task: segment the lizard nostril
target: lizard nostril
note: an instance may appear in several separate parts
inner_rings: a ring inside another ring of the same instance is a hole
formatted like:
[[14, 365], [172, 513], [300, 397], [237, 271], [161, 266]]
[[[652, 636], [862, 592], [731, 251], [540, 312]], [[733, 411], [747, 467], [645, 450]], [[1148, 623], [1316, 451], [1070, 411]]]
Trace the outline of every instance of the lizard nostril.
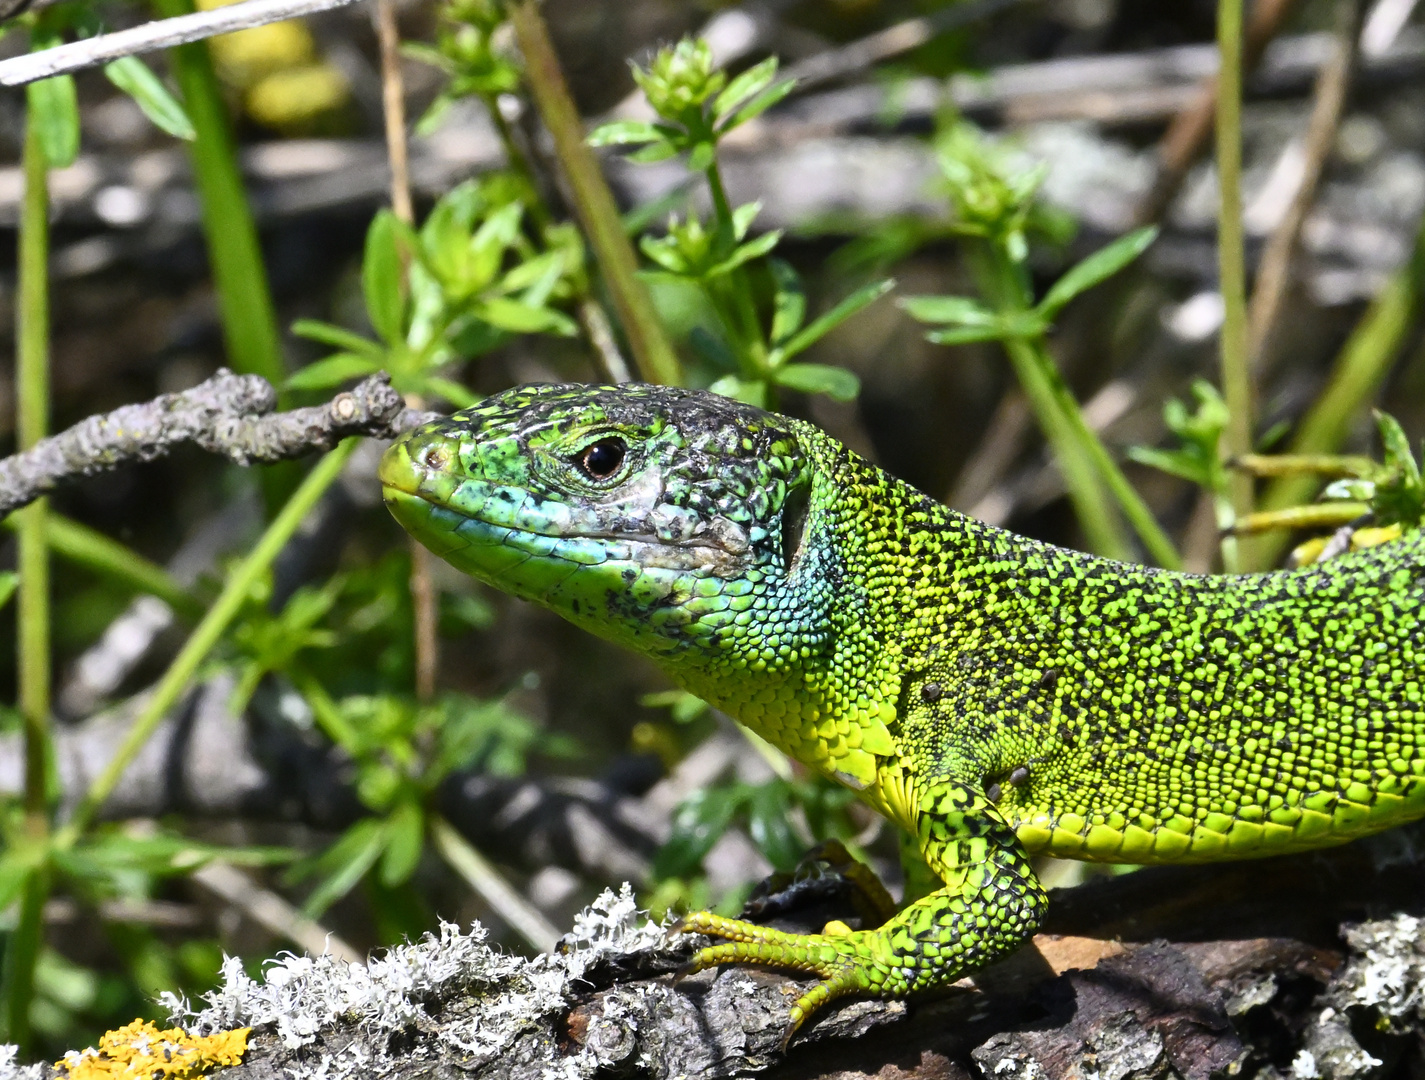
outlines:
[[420, 456], [421, 464], [432, 471], [443, 471], [449, 463], [449, 455], [447, 450], [440, 446], [430, 446]]

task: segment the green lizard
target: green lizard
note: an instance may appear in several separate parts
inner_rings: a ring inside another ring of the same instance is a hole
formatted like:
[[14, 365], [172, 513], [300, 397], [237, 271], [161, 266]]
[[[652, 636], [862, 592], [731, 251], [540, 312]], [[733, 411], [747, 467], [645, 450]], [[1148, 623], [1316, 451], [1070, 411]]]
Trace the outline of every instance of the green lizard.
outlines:
[[812, 426], [703, 392], [634, 385], [518, 387], [420, 429], [389, 449], [380, 470], [388, 507], [415, 537], [460, 569], [655, 659], [671, 677], [807, 765], [848, 786], [907, 832], [945, 887], [912, 903], [879, 928], [798, 935], [698, 912], [684, 926], [725, 940], [696, 954], [693, 969], [739, 960], [815, 973], [821, 978], [791, 1009], [788, 1034], [825, 1002], [852, 991], [893, 997], [953, 981], [1014, 949], [1036, 930], [1048, 902], [1028, 860], [1032, 854], [1129, 863], [1200, 861], [1267, 855], [1337, 843], [1425, 815], [1425, 707], [1421, 700], [1425, 540], [1420, 534], [1303, 569], [1252, 576], [1197, 576], [1126, 565], [1030, 541], [956, 513], [867, 463]]

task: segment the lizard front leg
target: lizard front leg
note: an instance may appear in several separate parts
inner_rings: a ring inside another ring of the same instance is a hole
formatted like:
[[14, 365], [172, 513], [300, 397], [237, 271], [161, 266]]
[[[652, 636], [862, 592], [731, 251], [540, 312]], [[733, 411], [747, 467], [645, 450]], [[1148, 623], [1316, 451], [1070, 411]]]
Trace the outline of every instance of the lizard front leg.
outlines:
[[944, 880], [945, 887], [910, 904], [878, 928], [801, 936], [701, 911], [686, 918], [679, 929], [725, 938], [727, 942], [700, 950], [688, 966], [690, 972], [729, 962], [751, 963], [818, 974], [821, 981], [800, 997], [790, 1012], [786, 1034], [788, 1040], [813, 1012], [835, 998], [858, 992], [890, 998], [953, 982], [1014, 950], [1036, 930], [1047, 908], [1047, 899], [1013, 830], [978, 789], [954, 781], [942, 780], [926, 783], [918, 793], [917, 841], [926, 861]]

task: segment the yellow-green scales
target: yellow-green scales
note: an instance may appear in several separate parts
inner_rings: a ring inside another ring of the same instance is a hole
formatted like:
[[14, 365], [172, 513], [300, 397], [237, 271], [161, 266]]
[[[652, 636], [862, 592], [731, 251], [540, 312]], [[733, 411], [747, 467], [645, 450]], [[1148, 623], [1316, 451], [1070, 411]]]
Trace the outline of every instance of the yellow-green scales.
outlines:
[[1035, 929], [1047, 903], [1026, 854], [1131, 862], [1194, 861], [1273, 854], [1348, 840], [1425, 814], [1425, 724], [1421, 662], [1425, 543], [1419, 534], [1299, 570], [1252, 576], [1198, 576], [1134, 567], [1033, 542], [951, 511], [856, 456], [812, 426], [700, 392], [633, 387], [520, 387], [420, 430], [390, 451], [381, 470], [391, 510], [412, 533], [458, 567], [655, 658], [673, 678], [801, 761], [853, 788], [907, 831], [946, 887], [910, 905], [879, 929], [798, 936], [698, 913], [686, 925], [728, 939], [698, 955], [696, 966], [741, 959], [816, 971], [823, 979], [792, 1010], [792, 1028], [829, 998], [854, 990], [894, 995], [953, 980], [1012, 949]]

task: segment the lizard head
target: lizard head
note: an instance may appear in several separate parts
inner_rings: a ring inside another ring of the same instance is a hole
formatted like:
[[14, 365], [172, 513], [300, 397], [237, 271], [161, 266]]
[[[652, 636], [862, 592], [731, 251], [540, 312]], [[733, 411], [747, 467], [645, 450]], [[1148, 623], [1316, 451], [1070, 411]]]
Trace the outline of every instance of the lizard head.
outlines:
[[795, 579], [816, 572], [800, 557], [812, 500], [813, 468], [798, 442], [801, 424], [709, 393], [644, 385], [588, 386], [538, 385], [512, 389], [413, 431], [388, 450], [379, 468], [385, 500], [396, 519], [421, 542], [459, 569], [511, 594], [538, 602], [597, 634], [656, 655], [735, 655], [741, 665], [771, 667], [783, 656], [807, 655], [799, 630], [823, 624], [808, 606], [818, 589], [798, 588]]

